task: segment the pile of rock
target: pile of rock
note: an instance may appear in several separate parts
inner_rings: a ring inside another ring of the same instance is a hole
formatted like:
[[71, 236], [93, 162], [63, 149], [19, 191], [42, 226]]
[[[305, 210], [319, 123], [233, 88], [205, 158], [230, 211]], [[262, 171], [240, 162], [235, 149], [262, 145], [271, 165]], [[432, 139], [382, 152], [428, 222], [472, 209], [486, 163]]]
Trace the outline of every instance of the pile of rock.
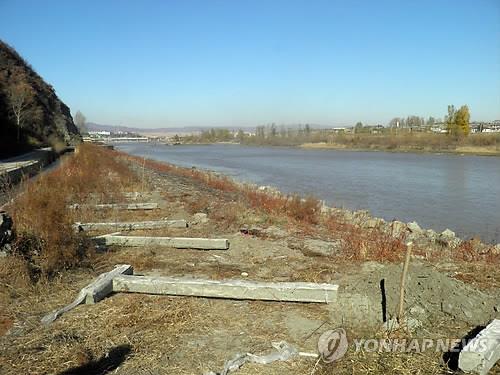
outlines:
[[12, 230], [12, 225], [13, 223], [11, 217], [4, 211], [0, 211], [0, 257], [1, 255], [5, 256], [6, 254], [11, 252], [11, 242], [13, 241], [14, 237]]

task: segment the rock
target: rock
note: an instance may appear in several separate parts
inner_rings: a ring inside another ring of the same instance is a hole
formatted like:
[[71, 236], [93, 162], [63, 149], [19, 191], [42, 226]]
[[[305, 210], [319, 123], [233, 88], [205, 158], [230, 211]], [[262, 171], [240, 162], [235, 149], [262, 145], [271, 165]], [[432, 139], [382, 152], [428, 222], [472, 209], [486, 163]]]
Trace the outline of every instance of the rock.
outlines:
[[209, 221], [208, 217], [206, 213], [197, 213], [193, 215], [193, 224], [204, 224], [208, 222]]
[[284, 238], [288, 237], [288, 233], [280, 228], [275, 226], [271, 226], [265, 229], [256, 226], [248, 227], [243, 227], [239, 229], [240, 233], [245, 234], [261, 237]]
[[367, 220], [362, 224], [363, 229], [364, 228], [372, 229], [378, 227], [381, 223], [380, 224], [380, 219], [374, 218], [372, 218]]
[[288, 232], [276, 226], [270, 226], [262, 231], [263, 234], [270, 237], [277, 238], [284, 238], [288, 237]]
[[341, 249], [342, 244], [341, 241], [325, 241], [317, 239], [306, 239], [300, 244], [295, 245], [304, 255], [309, 256], [331, 256], [337, 254]]
[[498, 245], [493, 246], [491, 250], [491, 253], [494, 255], [500, 255], [500, 244], [496, 244]]
[[8, 253], [11, 251], [10, 244], [13, 241], [14, 237], [12, 230], [13, 223], [11, 218], [6, 212], [2, 211], [0, 214], [0, 249]]
[[391, 233], [393, 237], [399, 237], [406, 233], [407, 229], [407, 225], [404, 223], [396, 220], [391, 223]]
[[439, 241], [445, 246], [452, 248], [455, 248], [460, 245], [462, 241], [458, 238], [456, 237], [454, 232], [449, 229], [446, 229], [441, 233], [439, 237]]
[[[406, 320], [402, 326], [407, 328], [410, 331], [415, 331], [422, 327], [423, 325], [421, 321], [417, 319], [409, 317]], [[397, 319], [390, 319], [384, 323], [383, 326], [384, 330], [388, 331], [392, 331], [396, 330], [400, 328], [400, 324], [398, 323]]]
[[429, 229], [425, 231], [425, 235], [429, 240], [434, 241], [438, 238], [438, 233], [431, 229]]
[[449, 229], [445, 229], [441, 234], [441, 237], [454, 237], [456, 236], [455, 232], [454, 232]]
[[421, 228], [418, 224], [418, 223], [414, 221], [407, 224], [407, 228], [413, 233], [418, 234], [422, 234], [422, 232], [423, 232]]

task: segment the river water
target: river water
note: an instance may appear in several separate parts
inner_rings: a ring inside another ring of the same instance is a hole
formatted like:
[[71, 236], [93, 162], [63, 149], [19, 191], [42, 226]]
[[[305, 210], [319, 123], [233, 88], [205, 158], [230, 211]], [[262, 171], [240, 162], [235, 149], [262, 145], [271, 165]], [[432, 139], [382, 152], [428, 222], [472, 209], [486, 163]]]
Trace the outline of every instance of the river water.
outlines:
[[352, 210], [363, 209], [369, 210], [372, 215], [388, 220], [397, 219], [405, 222], [416, 221], [425, 229], [431, 228], [440, 231], [450, 228], [463, 238], [475, 236], [486, 242], [500, 243], [500, 158], [496, 157], [401, 153], [318, 150], [278, 147], [255, 147], [223, 144], [170, 146], [155, 144], [129, 143], [117, 144], [116, 148], [131, 154], [188, 167], [195, 167], [221, 172], [238, 180], [273, 186], [284, 192], [305, 195], [311, 194], [326, 201], [328, 205], [347, 208]]

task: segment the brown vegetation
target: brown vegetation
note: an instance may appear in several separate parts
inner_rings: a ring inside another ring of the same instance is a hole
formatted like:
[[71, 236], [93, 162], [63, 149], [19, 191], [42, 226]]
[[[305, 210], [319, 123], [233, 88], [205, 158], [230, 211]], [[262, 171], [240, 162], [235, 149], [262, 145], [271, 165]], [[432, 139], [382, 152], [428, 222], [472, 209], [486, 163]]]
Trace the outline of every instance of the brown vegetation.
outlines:
[[91, 247], [85, 237], [73, 231], [74, 212], [68, 209], [68, 205], [85, 201], [92, 192], [104, 197], [123, 191], [138, 183], [137, 177], [131, 172], [127, 165], [97, 146], [85, 144], [79, 147], [76, 155], [64, 159], [60, 168], [44, 174], [33, 180], [28, 180], [22, 183], [22, 192], [8, 208], [12, 215], [15, 226], [16, 238], [14, 246], [14, 253], [26, 261], [30, 276], [34, 281], [42, 277], [51, 277], [61, 270], [80, 265], [92, 254]]

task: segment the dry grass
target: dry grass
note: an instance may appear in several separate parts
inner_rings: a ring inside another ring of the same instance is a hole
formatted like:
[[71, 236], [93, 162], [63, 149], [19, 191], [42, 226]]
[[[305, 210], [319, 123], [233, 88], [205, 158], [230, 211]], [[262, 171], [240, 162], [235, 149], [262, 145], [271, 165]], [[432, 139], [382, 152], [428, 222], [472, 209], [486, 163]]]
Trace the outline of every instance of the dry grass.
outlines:
[[[74, 232], [72, 225], [75, 220], [74, 213], [66, 207], [70, 204], [84, 202], [92, 193], [104, 197], [118, 193], [137, 184], [138, 180], [125, 163], [114, 156], [113, 152], [93, 145], [84, 144], [79, 146], [76, 154], [63, 159], [59, 168], [41, 175], [36, 179], [23, 181], [20, 188], [21, 192], [7, 208], [13, 218], [16, 239], [13, 251], [27, 262], [30, 276], [34, 281], [41, 277], [53, 277], [61, 270], [86, 264], [83, 262], [92, 255], [92, 248], [84, 236]], [[4, 277], [0, 273], [0, 280]]]

